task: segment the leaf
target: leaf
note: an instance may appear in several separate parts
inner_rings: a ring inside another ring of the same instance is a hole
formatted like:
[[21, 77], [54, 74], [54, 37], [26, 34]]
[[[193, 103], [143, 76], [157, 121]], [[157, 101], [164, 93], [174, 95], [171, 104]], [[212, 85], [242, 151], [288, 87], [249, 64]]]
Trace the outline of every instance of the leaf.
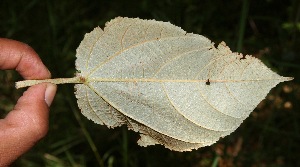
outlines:
[[144, 146], [160, 144], [172, 150], [181, 151], [187, 151], [212, 144], [235, 130], [274, 86], [281, 82], [293, 79], [286, 77], [282, 77], [273, 72], [259, 60], [248, 55], [244, 57], [240, 54], [231, 52], [224, 42], [220, 43], [216, 49], [210, 40], [203, 36], [186, 32], [180, 28], [166, 22], [118, 17], [105, 24], [104, 30], [98, 27], [86, 35], [77, 50], [76, 68], [78, 72], [76, 78], [55, 80], [27, 81], [37, 83], [43, 82], [62, 83], [80, 83], [75, 85], [75, 92], [79, 107], [84, 115], [96, 123], [113, 128], [126, 124], [129, 129], [140, 133], [139, 145]]

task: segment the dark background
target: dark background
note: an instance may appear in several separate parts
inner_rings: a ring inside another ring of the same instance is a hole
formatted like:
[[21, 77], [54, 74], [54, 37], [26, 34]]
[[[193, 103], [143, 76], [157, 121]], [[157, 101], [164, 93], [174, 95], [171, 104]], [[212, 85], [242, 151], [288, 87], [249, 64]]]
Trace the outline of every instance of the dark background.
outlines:
[[[124, 127], [111, 130], [104, 126], [97, 125], [80, 114], [74, 94], [73, 85], [60, 85], [51, 109], [49, 134], [32, 149], [18, 160], [12, 166], [30, 166], [34, 167], [43, 166], [55, 167], [66, 166], [82, 167], [87, 166], [142, 166], [146, 167], [157, 166], [288, 166], [299, 166], [300, 151], [300, 118], [299, 109], [300, 91], [299, 86], [300, 54], [300, 0], [237, 0], [233, 1], [217, 0], [213, 1], [209, 0], [103, 0], [94, 1], [90, 0], [26, 0], [0, 0], [0, 36], [25, 42], [34, 48], [51, 72], [53, 77], [72, 77], [76, 71], [74, 66], [76, 49], [85, 34], [97, 26], [103, 27], [106, 22], [117, 16], [137, 17], [145, 19], [153, 19], [171, 22], [187, 31], [204, 35], [216, 43], [224, 41], [229, 45], [232, 50], [252, 55], [260, 59], [269, 67], [281, 75], [295, 77], [294, 81], [278, 84], [234, 133], [222, 139], [212, 146], [203, 148], [190, 152], [172, 152], [159, 145], [145, 148], [137, 146], [138, 135]], [[14, 71], [0, 71], [0, 115], [2, 119], [13, 107], [23, 90], [15, 90], [14, 81], [22, 80]]]

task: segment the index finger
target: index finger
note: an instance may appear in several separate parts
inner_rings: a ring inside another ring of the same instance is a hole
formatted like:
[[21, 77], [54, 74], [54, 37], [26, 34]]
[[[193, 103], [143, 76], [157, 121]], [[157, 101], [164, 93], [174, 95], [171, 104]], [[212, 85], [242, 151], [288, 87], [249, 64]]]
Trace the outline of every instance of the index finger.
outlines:
[[49, 71], [42, 62], [38, 55], [37, 54], [31, 47], [26, 44], [16, 41], [8, 39], [2, 38], [0, 38], [0, 69], [6, 70], [7, 69], [14, 69], [20, 73], [24, 79], [44, 79], [52, 77]]

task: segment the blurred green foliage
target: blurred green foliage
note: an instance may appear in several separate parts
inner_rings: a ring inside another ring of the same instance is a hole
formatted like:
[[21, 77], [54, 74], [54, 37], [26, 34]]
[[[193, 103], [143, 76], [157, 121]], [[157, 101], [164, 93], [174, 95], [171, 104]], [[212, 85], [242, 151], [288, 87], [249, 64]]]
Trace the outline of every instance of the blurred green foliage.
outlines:
[[[161, 146], [153, 146], [145, 148], [137, 146], [138, 135], [124, 127], [111, 130], [103, 126], [96, 125], [81, 115], [77, 106], [72, 85], [60, 85], [51, 109], [49, 134], [32, 149], [12, 165], [15, 166], [46, 166], [50, 167], [71, 166], [77, 167], [92, 166], [194, 166], [300, 166], [299, 158], [300, 142], [300, 118], [299, 109], [300, 91], [299, 87], [300, 61], [300, 27], [300, 2], [296, 0], [262, 0], [258, 1], [244, 0], [227, 1], [221, 0], [212, 1], [208, 0], [82, 0], [75, 1], [67, 0], [13, 0], [0, 0], [0, 37], [10, 38], [24, 42], [32, 46], [52, 73], [52, 77], [72, 77], [75, 72], [74, 62], [76, 49], [85, 34], [97, 26], [104, 27], [104, 23], [117, 16], [137, 17], [145, 19], [153, 19], [171, 22], [187, 31], [204, 35], [216, 43], [224, 41], [235, 51], [239, 50], [243, 53], [250, 54], [261, 59], [272, 69], [282, 75], [296, 77], [293, 81], [281, 84], [275, 88], [242, 125], [237, 131], [221, 140], [212, 146], [189, 152], [182, 153], [169, 151]], [[14, 89], [14, 82], [21, 79], [14, 71], [0, 71], [0, 116], [4, 117], [12, 108], [22, 91]]]

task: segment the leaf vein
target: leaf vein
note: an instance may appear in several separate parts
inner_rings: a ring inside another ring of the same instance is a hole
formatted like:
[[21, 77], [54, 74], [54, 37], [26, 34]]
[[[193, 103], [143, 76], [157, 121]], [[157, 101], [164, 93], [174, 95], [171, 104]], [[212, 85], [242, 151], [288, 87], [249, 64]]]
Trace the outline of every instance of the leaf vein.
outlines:
[[206, 130], [218, 132], [222, 132], [224, 131], [219, 131], [212, 129], [210, 129], [206, 127], [204, 127], [186, 117], [176, 106], [169, 96], [166, 89], [164, 84], [162, 82], [162, 87], [164, 92], [166, 96], [166, 97], [172, 106], [175, 110], [176, 111], [178, 112], [180, 116], [181, 116], [185, 119], [194, 124]]
[[112, 60], [116, 57], [120, 55], [124, 52], [130, 49], [141, 46], [141, 45], [155, 41], [159, 40], [163, 40], [175, 38], [195, 38], [197, 37], [183, 36], [178, 36], [174, 37], [164, 37], [159, 39], [155, 38], [150, 40], [143, 41], [137, 44], [129, 46], [129, 47], [123, 49], [125, 50], [120, 50], [116, 52], [112, 55], [108, 57], [105, 61], [101, 62], [98, 66], [96, 66], [92, 69], [91, 69], [89, 74], [88, 74], [87, 78], [104, 65]]

